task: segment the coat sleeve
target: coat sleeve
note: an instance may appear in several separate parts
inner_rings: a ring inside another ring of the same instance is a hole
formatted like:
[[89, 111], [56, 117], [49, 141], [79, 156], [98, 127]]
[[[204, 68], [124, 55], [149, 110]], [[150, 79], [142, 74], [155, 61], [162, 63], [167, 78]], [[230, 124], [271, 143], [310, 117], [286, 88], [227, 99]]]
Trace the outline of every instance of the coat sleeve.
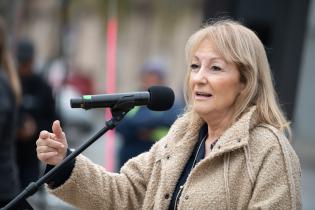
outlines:
[[274, 130], [265, 130], [264, 139], [259, 139], [265, 144], [264, 149], [260, 149], [260, 151], [255, 151], [255, 153], [263, 153], [263, 155], [255, 155], [261, 158], [255, 163], [258, 168], [251, 199], [249, 203], [248, 209], [301, 209], [301, 172], [299, 160], [288, 140], [282, 135], [276, 134]]
[[150, 151], [142, 154], [128, 161], [122, 168], [120, 173], [112, 173], [108, 172], [101, 166], [95, 164], [81, 154], [76, 159], [75, 166], [69, 179], [62, 185], [54, 189], [48, 189], [48, 191], [65, 201], [81, 209], [100, 209], [104, 210], [109, 209], [141, 209], [141, 208], [146, 190], [147, 183], [149, 180], [154, 162], [156, 144]]

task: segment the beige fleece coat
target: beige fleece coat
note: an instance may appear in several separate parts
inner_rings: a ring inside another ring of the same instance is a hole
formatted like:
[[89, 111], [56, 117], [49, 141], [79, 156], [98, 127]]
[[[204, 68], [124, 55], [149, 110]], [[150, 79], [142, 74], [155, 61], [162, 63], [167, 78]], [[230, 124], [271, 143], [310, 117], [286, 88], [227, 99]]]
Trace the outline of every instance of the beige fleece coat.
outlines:
[[[183, 210], [228, 209], [301, 209], [300, 186], [301, 171], [298, 158], [285, 136], [272, 126], [266, 125], [258, 125], [255, 121], [255, 108], [253, 107], [223, 134], [209, 155], [199, 162], [191, 172], [188, 178], [179, 201], [178, 209]], [[155, 144], [150, 151], [133, 158], [124, 165], [119, 174], [106, 172], [103, 167], [94, 164], [82, 155], [77, 157], [74, 169], [69, 179], [61, 186], [55, 189], [48, 190], [65, 201], [83, 209], [126, 209], [145, 210], [154, 209], [159, 210], [168, 209], [173, 191], [184, 167], [197, 141], [199, 130], [203, 123], [202, 121], [191, 124], [187, 116], [183, 116], [175, 122], [167, 136]]]

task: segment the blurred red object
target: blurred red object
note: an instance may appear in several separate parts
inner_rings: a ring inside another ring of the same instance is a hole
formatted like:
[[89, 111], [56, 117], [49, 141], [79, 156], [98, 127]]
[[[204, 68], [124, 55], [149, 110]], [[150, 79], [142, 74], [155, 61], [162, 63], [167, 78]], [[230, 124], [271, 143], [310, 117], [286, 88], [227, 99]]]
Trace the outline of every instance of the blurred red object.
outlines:
[[94, 91], [92, 80], [89, 76], [84, 74], [80, 72], [75, 71], [71, 71], [68, 76], [66, 80], [66, 84], [73, 86], [76, 89], [82, 94], [92, 94]]

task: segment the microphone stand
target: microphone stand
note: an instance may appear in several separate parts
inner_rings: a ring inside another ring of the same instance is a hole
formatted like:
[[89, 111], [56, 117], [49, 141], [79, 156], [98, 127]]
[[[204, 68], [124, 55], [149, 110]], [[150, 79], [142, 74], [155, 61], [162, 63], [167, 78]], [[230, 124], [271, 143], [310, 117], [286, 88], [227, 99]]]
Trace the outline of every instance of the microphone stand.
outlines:
[[32, 182], [19, 194], [4, 207], [0, 210], [33, 210], [32, 206], [28, 203], [26, 199], [38, 191], [39, 187], [41, 186], [56, 175], [59, 172], [69, 163], [76, 157], [80, 154], [100, 137], [108, 131], [116, 127], [120, 122], [126, 114], [128, 112], [134, 107], [134, 102], [124, 102], [117, 105], [111, 109], [112, 117], [113, 118], [105, 122], [105, 126], [84, 143], [76, 150], [69, 155], [59, 164], [52, 168], [49, 172], [45, 174], [35, 182]]

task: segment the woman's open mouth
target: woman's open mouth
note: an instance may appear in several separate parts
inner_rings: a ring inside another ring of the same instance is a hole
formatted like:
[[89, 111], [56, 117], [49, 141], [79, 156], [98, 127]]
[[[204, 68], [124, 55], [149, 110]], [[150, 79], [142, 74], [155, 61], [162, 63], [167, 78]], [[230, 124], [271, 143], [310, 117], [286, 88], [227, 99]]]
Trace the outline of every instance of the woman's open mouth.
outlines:
[[195, 91], [195, 98], [206, 99], [210, 98], [212, 95], [213, 94], [209, 93], [197, 91], [196, 93]]

